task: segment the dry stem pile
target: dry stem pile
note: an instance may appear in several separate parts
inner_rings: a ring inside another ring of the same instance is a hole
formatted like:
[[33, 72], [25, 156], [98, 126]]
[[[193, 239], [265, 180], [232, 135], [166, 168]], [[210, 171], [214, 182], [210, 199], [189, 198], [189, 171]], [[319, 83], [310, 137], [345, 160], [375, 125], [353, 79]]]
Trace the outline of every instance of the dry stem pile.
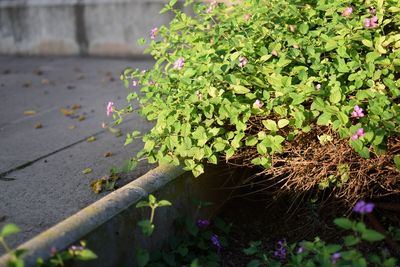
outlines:
[[[316, 189], [330, 177], [333, 181], [330, 187], [332, 193], [337, 197], [353, 204], [361, 198], [368, 199], [377, 198], [393, 194], [400, 193], [400, 172], [396, 167], [393, 160], [394, 155], [400, 154], [400, 137], [389, 138], [386, 153], [379, 155], [372, 150], [370, 159], [361, 158], [350, 145], [348, 140], [341, 139], [337, 133], [328, 127], [313, 125], [311, 131], [298, 134], [293, 141], [285, 141], [283, 153], [276, 153], [271, 157], [272, 167], [261, 171], [243, 182], [248, 183], [256, 183], [264, 186], [266, 191], [272, 191], [278, 195], [284, 193], [306, 193]], [[249, 167], [254, 167], [250, 161], [259, 156], [255, 147], [245, 147], [234, 156], [228, 163]], [[253, 135], [264, 129], [261, 121], [266, 117], [252, 117], [249, 123], [248, 134]], [[322, 144], [318, 137], [324, 134], [330, 135], [333, 140]], [[339, 166], [345, 166], [347, 179], [338, 183], [333, 180], [339, 180], [344, 171]], [[288, 133], [281, 132], [282, 137]]]

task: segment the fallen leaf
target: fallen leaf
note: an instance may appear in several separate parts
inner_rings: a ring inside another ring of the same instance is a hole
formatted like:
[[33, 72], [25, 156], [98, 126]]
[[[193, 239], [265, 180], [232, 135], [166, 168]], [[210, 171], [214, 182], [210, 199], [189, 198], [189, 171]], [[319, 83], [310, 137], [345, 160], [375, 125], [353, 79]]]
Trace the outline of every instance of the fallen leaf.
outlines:
[[117, 137], [121, 136], [122, 134], [122, 133], [121, 129], [117, 128], [114, 128], [110, 127], [108, 128], [111, 133], [112, 133]]
[[78, 121], [82, 121], [86, 119], [87, 118], [83, 115], [81, 115], [80, 117], [79, 115]]
[[40, 76], [43, 75], [43, 71], [39, 69], [35, 69], [34, 71], [33, 69], [33, 74]]
[[47, 79], [42, 79], [41, 83], [44, 85], [46, 85], [50, 84], [50, 81]]
[[95, 141], [97, 139], [93, 136], [92, 136], [88, 138], [87, 141], [88, 142], [90, 143]]
[[77, 78], [79, 80], [81, 80], [85, 78], [85, 75], [81, 74], [82, 75], [78, 75]]
[[43, 127], [44, 126], [40, 123], [36, 123], [34, 126], [35, 129], [39, 129]]
[[80, 109], [82, 106], [79, 104], [75, 104], [73, 105], [72, 105], [71, 109], [73, 110]]
[[73, 115], [75, 112], [76, 111], [64, 108], [61, 108], [60, 111], [63, 115], [68, 117], [69, 116]]
[[104, 157], [111, 157], [113, 155], [112, 152], [106, 152], [105, 154], [104, 152]]
[[31, 81], [27, 81], [23, 83], [23, 86], [25, 87], [29, 87], [33, 84], [32, 83]]
[[31, 116], [36, 114], [36, 111], [32, 110], [26, 110], [28, 111], [24, 111], [24, 115], [29, 116]]
[[87, 168], [83, 170], [82, 173], [84, 174], [88, 174], [92, 172], [92, 169], [91, 168]]
[[69, 128], [71, 130], [76, 128], [76, 126], [75, 125], [72, 125], [68, 126], [68, 130]]
[[104, 182], [104, 180], [100, 179], [96, 180], [91, 183], [91, 188], [94, 193], [99, 194], [102, 190], [102, 186]]

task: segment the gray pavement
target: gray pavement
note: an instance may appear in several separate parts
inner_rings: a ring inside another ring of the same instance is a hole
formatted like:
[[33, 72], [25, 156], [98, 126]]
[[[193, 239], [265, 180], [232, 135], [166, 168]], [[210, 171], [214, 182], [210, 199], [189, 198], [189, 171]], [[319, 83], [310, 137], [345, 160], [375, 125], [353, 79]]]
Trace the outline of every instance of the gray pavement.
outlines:
[[[20, 244], [42, 231], [50, 227], [104, 196], [106, 191], [97, 195], [91, 191], [90, 182], [108, 174], [111, 167], [121, 167], [124, 160], [134, 155], [141, 147], [140, 139], [128, 146], [123, 146], [125, 138], [116, 136], [107, 129], [102, 128], [102, 122], [112, 124], [112, 119], [105, 115], [107, 101], [113, 101], [116, 107], [126, 106], [125, 98], [128, 93], [119, 79], [119, 74], [127, 67], [146, 69], [152, 66], [152, 61], [113, 59], [85, 58], [38, 58], [0, 57], [0, 228], [7, 223], [16, 223], [23, 231], [8, 240], [13, 247]], [[152, 126], [136, 114], [133, 114], [117, 127], [124, 133], [134, 129], [145, 131]], [[148, 171], [152, 166], [142, 162], [136, 170], [121, 179], [119, 184], [123, 185]], [[70, 108], [79, 105], [72, 117], [65, 116], [59, 109]], [[91, 168], [93, 173], [81, 174], [84, 168]], [[28, 110], [36, 111], [35, 115], [23, 115]], [[97, 139], [90, 143], [85, 140], [93, 135]], [[112, 157], [104, 157], [105, 152], [112, 152]], [[35, 128], [35, 124], [41, 124], [43, 128]], [[79, 121], [80, 115], [86, 119]]]

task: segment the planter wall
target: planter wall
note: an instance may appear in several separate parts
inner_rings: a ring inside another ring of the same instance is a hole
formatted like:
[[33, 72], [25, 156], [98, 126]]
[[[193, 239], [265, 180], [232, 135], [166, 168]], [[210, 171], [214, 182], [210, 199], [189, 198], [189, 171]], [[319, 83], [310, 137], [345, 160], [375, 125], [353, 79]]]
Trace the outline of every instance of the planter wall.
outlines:
[[147, 38], [151, 29], [169, 23], [172, 17], [172, 13], [159, 14], [159, 12], [168, 1], [164, 0], [1, 0], [0, 5], [0, 54], [11, 55], [88, 55], [111, 56], [142, 56], [144, 47], [137, 44], [137, 39], [143, 37]]
[[[214, 202], [215, 208], [227, 198], [223, 190], [218, 189], [226, 180], [229, 171], [217, 167], [209, 168], [205, 174], [197, 178], [192, 177], [191, 173], [185, 172], [179, 167], [167, 166], [161, 166], [151, 171], [127, 185], [110, 194], [60, 223], [18, 247], [27, 250], [24, 258], [27, 267], [34, 266], [38, 257], [48, 260], [52, 246], [61, 251], [82, 240], [87, 241], [87, 246], [99, 256], [97, 260], [86, 262], [76, 262], [73, 266], [122, 267], [135, 266], [134, 250], [137, 243], [150, 250], [158, 248], [170, 236], [174, 234], [173, 222], [176, 218], [184, 216], [194, 216], [198, 215], [193, 203], [194, 199]], [[149, 216], [149, 209], [143, 208], [139, 209], [135, 207], [136, 203], [150, 193], [155, 194], [158, 199], [165, 199], [172, 202], [173, 206], [159, 208], [156, 212], [155, 222], [156, 228], [151, 238], [143, 237], [136, 225], [137, 222]], [[0, 260], [0, 266], [4, 266], [9, 257], [5, 254]], [[205, 216], [212, 210], [202, 210], [203, 214], [198, 216]]]

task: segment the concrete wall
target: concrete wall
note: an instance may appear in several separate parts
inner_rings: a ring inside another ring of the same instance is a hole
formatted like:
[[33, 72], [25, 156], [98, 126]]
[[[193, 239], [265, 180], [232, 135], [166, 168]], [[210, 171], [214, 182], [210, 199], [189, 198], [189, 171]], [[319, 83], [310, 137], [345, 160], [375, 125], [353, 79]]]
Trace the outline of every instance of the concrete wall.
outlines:
[[111, 56], [134, 56], [141, 55], [145, 46], [137, 45], [137, 39], [144, 37], [148, 39], [150, 30], [154, 27], [167, 24], [173, 18], [171, 13], [158, 14], [164, 5], [170, 1], [167, 0], [0, 0], [0, 54], [13, 55], [86, 55]]

